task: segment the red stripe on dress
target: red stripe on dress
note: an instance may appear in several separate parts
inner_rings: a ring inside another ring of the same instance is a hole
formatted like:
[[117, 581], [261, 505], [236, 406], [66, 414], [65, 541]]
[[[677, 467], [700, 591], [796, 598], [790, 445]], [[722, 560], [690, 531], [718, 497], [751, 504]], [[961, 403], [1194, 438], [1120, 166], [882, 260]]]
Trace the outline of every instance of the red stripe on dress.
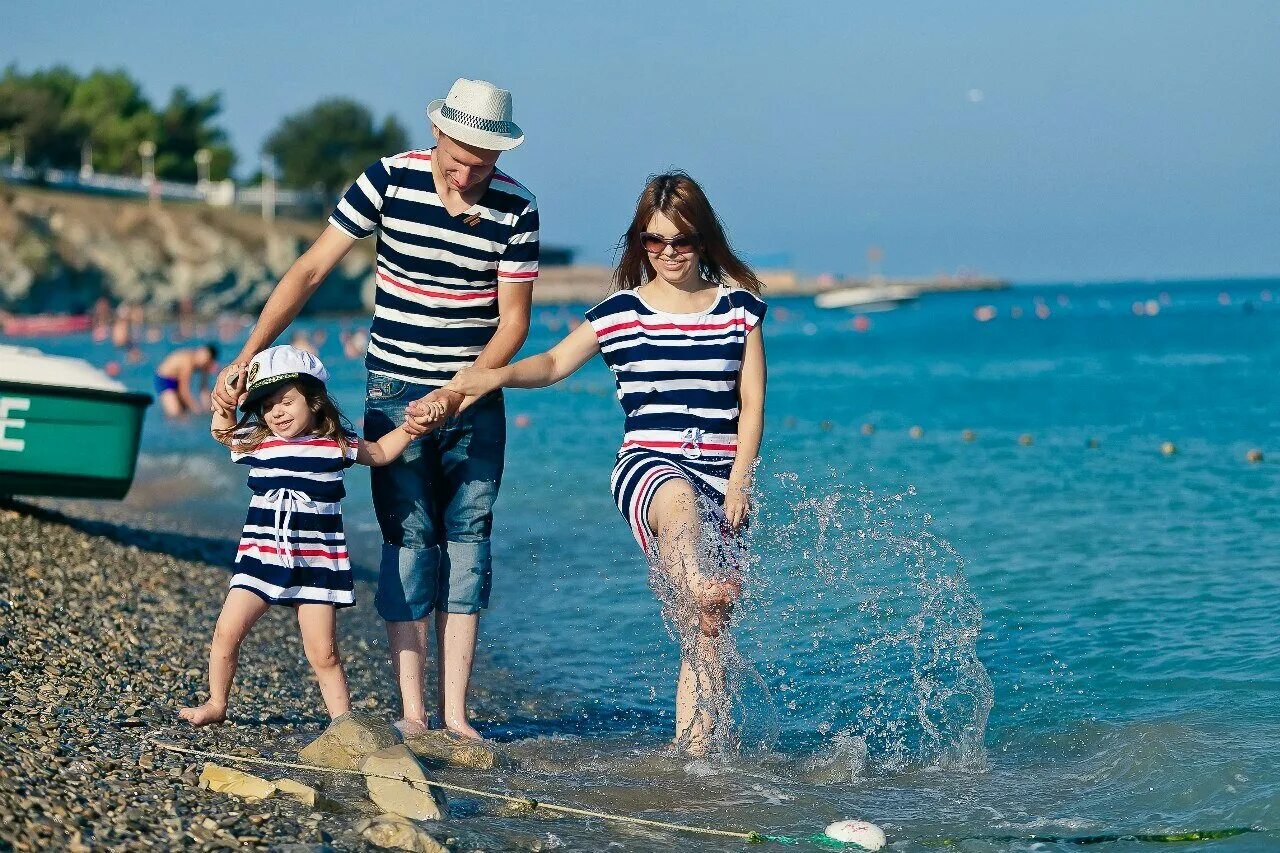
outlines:
[[639, 327], [643, 328], [648, 331], [665, 330], [697, 331], [702, 330], [718, 330], [738, 326], [745, 328], [746, 324], [744, 318], [733, 318], [723, 323], [716, 324], [681, 325], [672, 323], [658, 324], [647, 324], [639, 320], [626, 322], [603, 328], [597, 331], [598, 336], [608, 335], [616, 331]]
[[254, 449], [268, 449], [283, 446], [305, 446], [328, 447], [337, 447], [338, 443], [335, 439], [327, 438], [321, 438], [319, 439], [311, 439], [299, 441], [292, 441], [285, 439], [273, 439], [265, 440]]
[[497, 289], [462, 294], [431, 290], [413, 286], [399, 281], [380, 270], [377, 273], [378, 278], [405, 290], [429, 297], [463, 301], [473, 301], [492, 298], [497, 296]]
[[654, 467], [642, 480], [635, 493], [632, 510], [633, 520], [633, 528], [638, 535], [642, 549], [647, 557], [649, 549], [647, 538], [647, 520], [638, 518], [640, 507], [645, 504], [644, 495], [649, 483], [659, 474], [665, 473], [663, 467]]
[[532, 278], [538, 276], [538, 270], [522, 272], [503, 272], [499, 271], [498, 276], [500, 278]]
[[348, 552], [344, 550], [333, 552], [321, 549], [280, 549], [270, 546], [265, 546], [255, 543], [241, 544], [238, 548], [239, 552], [257, 551], [263, 553], [295, 557], [328, 557], [334, 560], [348, 559]]

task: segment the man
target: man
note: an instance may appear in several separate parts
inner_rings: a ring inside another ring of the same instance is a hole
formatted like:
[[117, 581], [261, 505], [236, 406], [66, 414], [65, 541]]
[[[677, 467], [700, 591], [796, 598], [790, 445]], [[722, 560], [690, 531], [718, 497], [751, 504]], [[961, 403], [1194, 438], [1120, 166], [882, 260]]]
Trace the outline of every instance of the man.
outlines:
[[445, 727], [464, 737], [480, 738], [468, 720], [467, 697], [480, 610], [487, 607], [491, 575], [489, 534], [504, 461], [505, 413], [501, 395], [472, 400], [442, 389], [457, 370], [473, 364], [492, 367], [506, 364], [522, 346], [528, 332], [532, 286], [538, 272], [539, 230], [536, 202], [530, 191], [494, 167], [501, 152], [519, 146], [524, 136], [512, 119], [510, 93], [483, 81], [459, 80], [427, 109], [437, 147], [384, 158], [370, 167], [347, 190], [318, 240], [279, 281], [236, 363], [225, 371], [216, 391], [227, 402], [242, 393], [243, 383], [235, 369], [276, 339], [354, 242], [377, 232], [376, 303], [367, 352], [366, 438], [376, 439], [402, 421], [412, 401], [445, 401], [449, 417], [434, 431], [419, 417], [422, 435], [398, 461], [373, 473], [373, 500], [384, 540], [376, 605], [387, 625], [391, 658], [402, 698], [401, 732], [409, 737], [428, 728], [423, 687], [429, 617], [436, 612], [438, 712]]
[[166, 356], [157, 367], [154, 377], [154, 387], [164, 413], [168, 418], [177, 418], [199, 410], [202, 405], [191, 392], [191, 382], [194, 376], [199, 375], [199, 395], [203, 396], [207, 380], [216, 369], [218, 349], [213, 343], [194, 347], [177, 349]]

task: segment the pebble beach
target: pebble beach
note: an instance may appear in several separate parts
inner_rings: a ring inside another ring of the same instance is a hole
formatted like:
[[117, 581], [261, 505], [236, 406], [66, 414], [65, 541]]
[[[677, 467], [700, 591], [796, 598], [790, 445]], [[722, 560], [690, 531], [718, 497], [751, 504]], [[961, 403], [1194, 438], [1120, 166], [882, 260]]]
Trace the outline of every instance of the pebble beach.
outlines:
[[[330, 808], [318, 812], [285, 797], [250, 801], [199, 789], [200, 760], [152, 748], [148, 737], [201, 750], [296, 760], [296, 747], [316, 737], [328, 725], [289, 610], [276, 607], [261, 621], [245, 645], [229, 724], [196, 730], [175, 721], [177, 708], [202, 697], [207, 644], [227, 577], [206, 552], [218, 547], [192, 538], [152, 532], [126, 524], [73, 518], [28, 504], [0, 503], [0, 814], [0, 849], [31, 851], [57, 849], [223, 849], [322, 850], [369, 849], [355, 829], [363, 810], [349, 783], [295, 771], [289, 774], [333, 797]], [[342, 645], [348, 664], [354, 707], [391, 720], [393, 711], [381, 704], [396, 694], [376, 639], [381, 629], [368, 595], [341, 623]], [[452, 847], [474, 850], [477, 846], [437, 832]]]

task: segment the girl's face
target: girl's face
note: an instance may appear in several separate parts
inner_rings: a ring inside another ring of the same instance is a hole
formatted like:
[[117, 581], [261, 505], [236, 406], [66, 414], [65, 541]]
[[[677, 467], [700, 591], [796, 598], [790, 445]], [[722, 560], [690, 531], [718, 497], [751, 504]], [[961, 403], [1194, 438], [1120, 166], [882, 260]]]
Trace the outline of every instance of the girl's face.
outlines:
[[262, 416], [264, 421], [273, 434], [280, 438], [289, 439], [307, 434], [311, 429], [315, 420], [315, 413], [299, 387], [291, 384], [278, 389], [263, 400]]
[[[695, 239], [689, 247], [689, 241], [684, 241], [683, 247], [688, 251], [677, 251], [676, 247], [669, 244], [662, 246], [660, 251], [655, 252], [646, 244], [645, 249], [649, 261], [659, 278], [673, 285], [681, 285], [693, 280], [698, 274], [699, 256]], [[680, 236], [691, 236], [660, 212], [655, 212], [645, 228], [644, 233], [671, 240]]]

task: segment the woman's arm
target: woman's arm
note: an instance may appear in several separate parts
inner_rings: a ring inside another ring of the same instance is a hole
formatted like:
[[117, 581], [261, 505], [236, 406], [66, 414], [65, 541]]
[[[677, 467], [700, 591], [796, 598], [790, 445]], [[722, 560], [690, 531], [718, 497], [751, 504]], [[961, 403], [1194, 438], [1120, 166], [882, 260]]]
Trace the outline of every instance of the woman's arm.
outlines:
[[584, 322], [548, 351], [526, 358], [507, 366], [495, 368], [472, 367], [460, 371], [446, 387], [470, 397], [483, 395], [502, 387], [525, 388], [539, 388], [555, 384], [575, 372], [600, 351], [596, 334], [590, 323]]
[[733, 529], [737, 530], [750, 512], [749, 492], [763, 434], [764, 403], [767, 379], [766, 361], [761, 328], [757, 326], [747, 337], [739, 382], [739, 415], [736, 457], [731, 470], [725, 504], [726, 515]]

